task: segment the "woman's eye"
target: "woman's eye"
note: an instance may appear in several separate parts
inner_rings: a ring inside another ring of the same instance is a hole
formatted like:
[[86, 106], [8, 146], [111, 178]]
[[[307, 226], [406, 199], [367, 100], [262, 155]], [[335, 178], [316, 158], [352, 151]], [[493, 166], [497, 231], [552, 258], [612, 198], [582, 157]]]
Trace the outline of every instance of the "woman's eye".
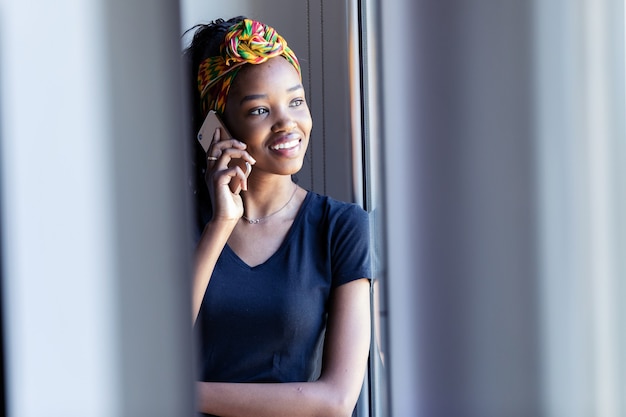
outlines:
[[267, 113], [267, 109], [263, 108], [257, 108], [250, 111], [251, 116], [252, 115], [261, 115]]
[[292, 101], [291, 104], [292, 107], [296, 107], [302, 105], [304, 103], [304, 99], [300, 98], [299, 98]]

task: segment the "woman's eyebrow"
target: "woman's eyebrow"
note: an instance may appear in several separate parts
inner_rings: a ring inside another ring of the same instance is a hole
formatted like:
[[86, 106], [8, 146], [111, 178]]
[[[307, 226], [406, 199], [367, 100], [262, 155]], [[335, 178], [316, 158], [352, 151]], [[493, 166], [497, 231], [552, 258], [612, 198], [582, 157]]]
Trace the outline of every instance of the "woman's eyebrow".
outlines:
[[288, 89], [287, 92], [292, 92], [300, 89], [304, 89], [303, 88], [302, 84], [298, 84]]
[[[253, 95], [248, 95], [243, 97], [240, 102], [240, 104], [242, 104], [247, 101], [250, 101], [260, 99], [267, 99], [269, 95], [265, 94], [251, 94]], [[294, 86], [287, 89], [286, 91], [289, 93], [303, 88], [302, 84], [298, 84]]]
[[252, 94], [254, 95], [249, 95], [245, 96], [241, 99], [240, 104], [242, 104], [247, 101], [250, 101], [259, 99], [263, 99], [269, 97], [265, 94]]

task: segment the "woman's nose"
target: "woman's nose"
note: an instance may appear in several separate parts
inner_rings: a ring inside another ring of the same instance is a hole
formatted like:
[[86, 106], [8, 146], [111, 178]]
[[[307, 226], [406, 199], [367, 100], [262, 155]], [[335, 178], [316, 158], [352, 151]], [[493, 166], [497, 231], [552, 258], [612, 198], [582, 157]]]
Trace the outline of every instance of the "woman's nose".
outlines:
[[296, 123], [294, 119], [286, 115], [282, 115], [276, 122], [272, 127], [272, 131], [276, 133], [279, 132], [288, 132], [292, 130], [296, 127]]

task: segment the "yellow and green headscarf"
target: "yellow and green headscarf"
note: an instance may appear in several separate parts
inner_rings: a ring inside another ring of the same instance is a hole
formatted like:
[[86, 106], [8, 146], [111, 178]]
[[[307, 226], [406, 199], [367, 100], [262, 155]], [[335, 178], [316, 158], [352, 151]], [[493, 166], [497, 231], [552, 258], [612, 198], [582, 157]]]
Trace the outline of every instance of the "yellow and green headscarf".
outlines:
[[200, 93], [204, 115], [210, 110], [215, 110], [218, 114], [223, 115], [229, 90], [236, 75], [243, 64], [260, 64], [274, 57], [283, 56], [293, 65], [301, 79], [301, 71], [299, 63], [293, 51], [287, 46], [287, 42], [271, 27], [250, 19], [245, 19], [230, 28], [225, 37], [224, 43], [220, 46], [220, 55], [208, 58], [201, 62], [198, 73], [198, 88]]

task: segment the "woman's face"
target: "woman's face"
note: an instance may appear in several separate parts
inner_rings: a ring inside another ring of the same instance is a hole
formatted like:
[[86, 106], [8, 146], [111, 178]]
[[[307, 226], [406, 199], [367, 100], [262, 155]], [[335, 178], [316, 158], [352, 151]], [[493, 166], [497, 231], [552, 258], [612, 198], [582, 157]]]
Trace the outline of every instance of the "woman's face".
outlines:
[[307, 147], [312, 126], [312, 120], [305, 98], [305, 93], [297, 72], [293, 66], [283, 57], [275, 57], [262, 64], [254, 65], [247, 65], [239, 71], [230, 89], [224, 115], [225, 122], [234, 137], [246, 143], [248, 152], [257, 160], [252, 173], [264, 172], [283, 175], [295, 174], [301, 169]]

